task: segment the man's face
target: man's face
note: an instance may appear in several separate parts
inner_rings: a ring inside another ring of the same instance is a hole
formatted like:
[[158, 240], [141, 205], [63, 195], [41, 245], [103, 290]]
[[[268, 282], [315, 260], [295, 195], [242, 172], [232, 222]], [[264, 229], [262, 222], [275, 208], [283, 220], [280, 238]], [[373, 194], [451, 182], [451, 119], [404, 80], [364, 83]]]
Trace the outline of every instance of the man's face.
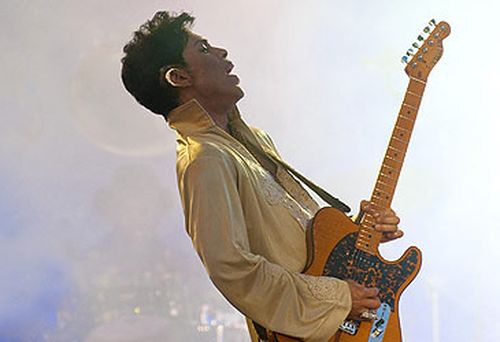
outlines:
[[219, 101], [236, 103], [239, 99], [243, 97], [243, 92], [239, 86], [239, 77], [230, 73], [233, 68], [233, 64], [226, 58], [228, 53], [225, 49], [211, 46], [207, 40], [196, 34], [189, 32], [189, 36], [187, 44], [183, 52], [183, 56], [187, 66], [186, 68], [191, 78], [191, 86], [196, 96], [209, 101]]

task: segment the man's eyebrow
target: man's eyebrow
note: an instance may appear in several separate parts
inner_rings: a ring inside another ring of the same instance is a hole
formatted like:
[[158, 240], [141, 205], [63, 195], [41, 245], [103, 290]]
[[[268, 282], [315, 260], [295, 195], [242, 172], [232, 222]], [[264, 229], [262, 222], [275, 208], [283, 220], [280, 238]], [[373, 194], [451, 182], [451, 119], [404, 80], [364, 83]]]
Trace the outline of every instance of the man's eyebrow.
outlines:
[[204, 43], [208, 45], [209, 44], [207, 40], [208, 39], [200, 39], [196, 41], [195, 44], [196, 45], [201, 44], [199, 43]]

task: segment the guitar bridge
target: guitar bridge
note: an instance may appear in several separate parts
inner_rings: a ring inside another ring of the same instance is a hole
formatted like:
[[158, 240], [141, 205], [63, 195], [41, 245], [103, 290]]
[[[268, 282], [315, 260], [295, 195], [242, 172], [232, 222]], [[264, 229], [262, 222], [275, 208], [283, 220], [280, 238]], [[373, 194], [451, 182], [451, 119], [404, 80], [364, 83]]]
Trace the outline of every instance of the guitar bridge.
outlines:
[[355, 335], [357, 332], [359, 328], [359, 323], [358, 321], [350, 320], [346, 320], [340, 325], [339, 329], [344, 332], [351, 335]]
[[[390, 307], [387, 303], [382, 303], [382, 304], [377, 311], [377, 318], [372, 322], [372, 326], [371, 331], [368, 342], [378, 342], [382, 341], [389, 318], [391, 312]], [[353, 320], [346, 320], [340, 325], [339, 329], [344, 332], [351, 335], [355, 335], [359, 328], [360, 322]]]

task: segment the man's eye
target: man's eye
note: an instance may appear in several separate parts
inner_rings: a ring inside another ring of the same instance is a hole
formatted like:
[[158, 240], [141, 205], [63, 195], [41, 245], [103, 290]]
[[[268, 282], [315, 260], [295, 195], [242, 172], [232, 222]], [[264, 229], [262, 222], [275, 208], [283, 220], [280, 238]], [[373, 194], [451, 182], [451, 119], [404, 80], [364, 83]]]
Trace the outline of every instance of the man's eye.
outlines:
[[207, 43], [203, 43], [202, 45], [201, 43], [200, 52], [204, 53], [208, 53], [209, 51], [209, 45]]

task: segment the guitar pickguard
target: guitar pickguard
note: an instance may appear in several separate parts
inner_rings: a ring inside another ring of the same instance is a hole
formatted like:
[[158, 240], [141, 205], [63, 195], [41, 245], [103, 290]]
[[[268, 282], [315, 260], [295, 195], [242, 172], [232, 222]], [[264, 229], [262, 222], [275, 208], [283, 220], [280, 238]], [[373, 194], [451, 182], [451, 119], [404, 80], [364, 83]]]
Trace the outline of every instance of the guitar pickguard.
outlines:
[[368, 287], [376, 287], [380, 290], [379, 297], [382, 302], [387, 303], [393, 312], [397, 293], [403, 284], [419, 267], [419, 255], [416, 250], [410, 250], [404, 259], [397, 263], [387, 263], [383, 261], [376, 255], [372, 255], [355, 248], [355, 242], [357, 237], [357, 233], [352, 233], [345, 236], [336, 246], [330, 254], [324, 268], [323, 275], [344, 279], [352, 279]]

